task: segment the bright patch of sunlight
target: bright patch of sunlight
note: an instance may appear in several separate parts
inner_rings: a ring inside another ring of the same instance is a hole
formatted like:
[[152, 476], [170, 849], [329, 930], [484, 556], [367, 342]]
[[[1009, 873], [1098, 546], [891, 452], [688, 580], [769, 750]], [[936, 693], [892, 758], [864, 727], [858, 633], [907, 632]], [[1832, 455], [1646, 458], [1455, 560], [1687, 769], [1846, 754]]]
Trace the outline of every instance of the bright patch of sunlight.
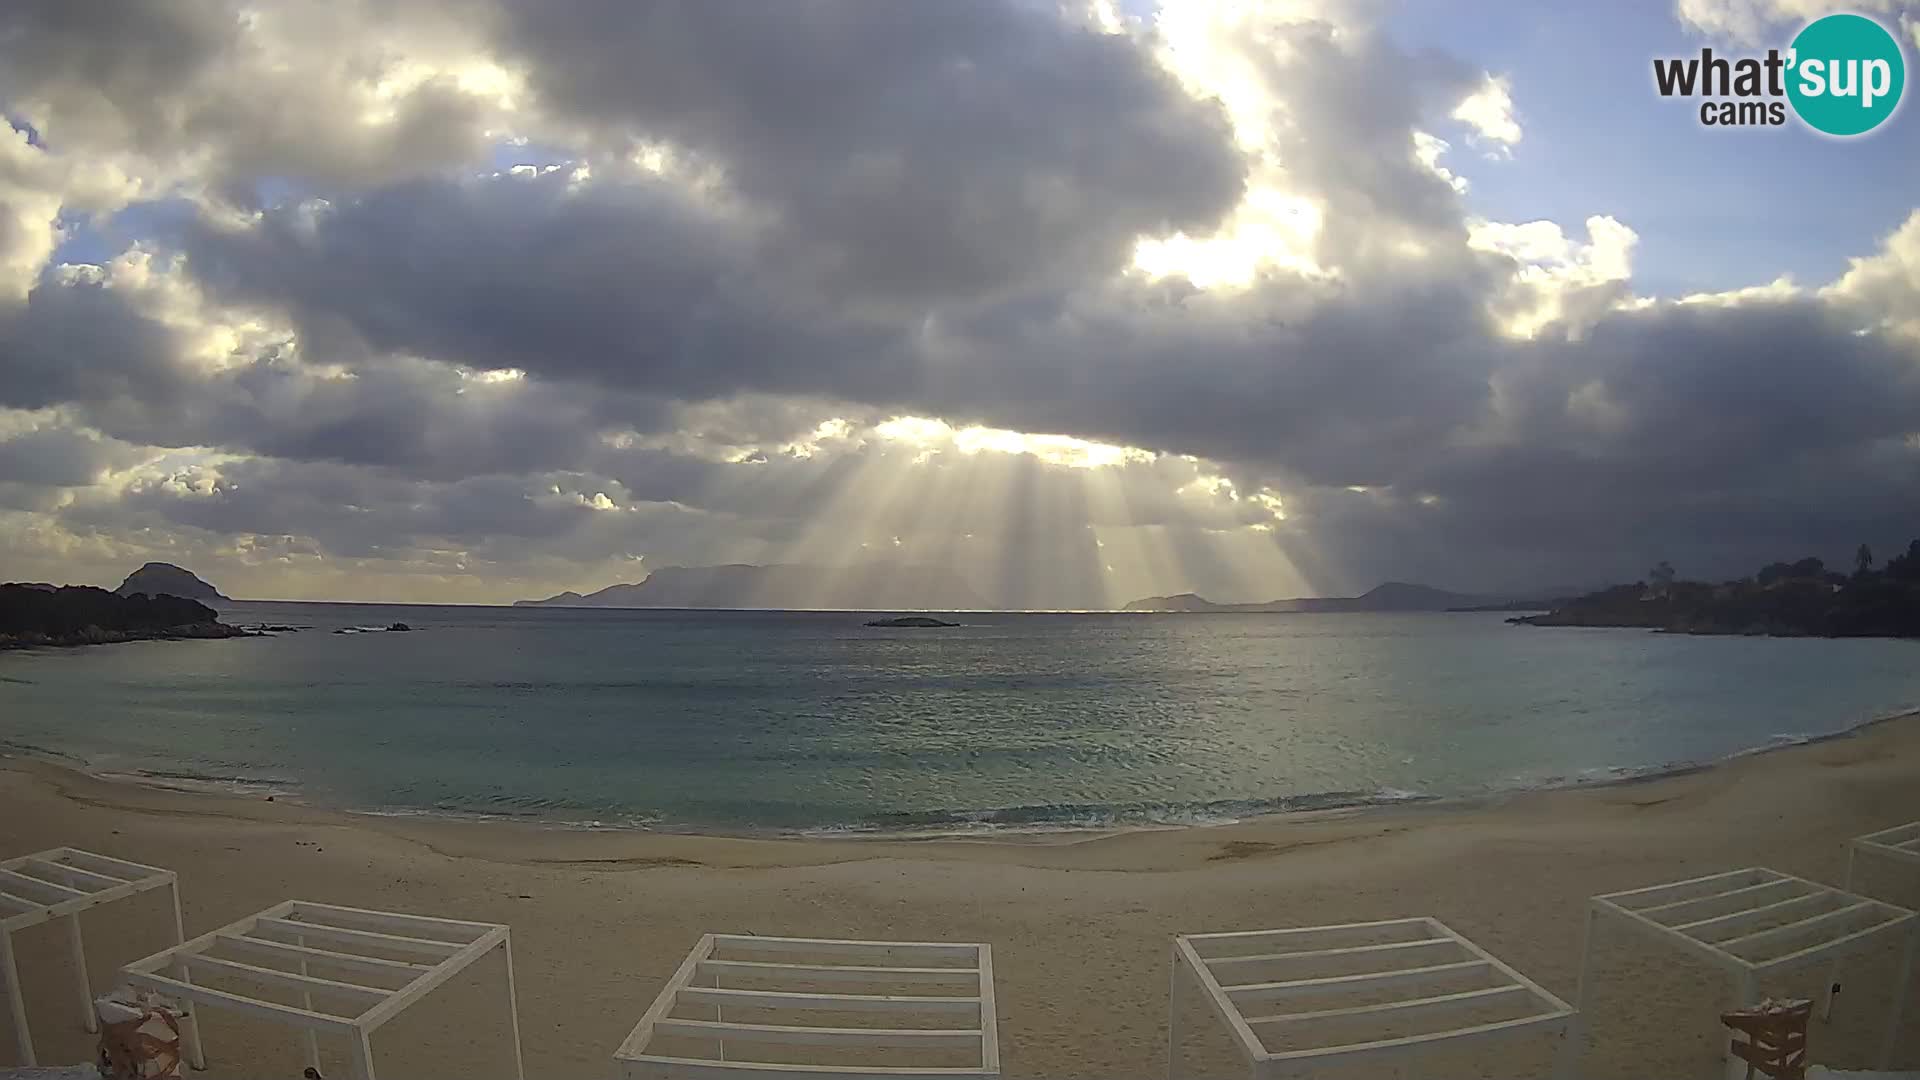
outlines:
[[927, 455], [951, 448], [964, 456], [986, 452], [1029, 455], [1049, 464], [1085, 469], [1153, 461], [1158, 455], [1147, 450], [1052, 434], [1031, 434], [976, 425], [957, 429], [939, 419], [900, 415], [873, 427], [873, 433], [880, 438], [919, 447], [925, 452], [916, 461], [926, 461]]
[[1177, 273], [1201, 289], [1222, 286], [1243, 288], [1253, 283], [1263, 269], [1278, 268], [1309, 276], [1323, 276], [1325, 272], [1310, 255], [1323, 221], [1322, 209], [1313, 201], [1268, 188], [1252, 189], [1215, 235], [1195, 238], [1179, 232], [1166, 237], [1141, 237], [1136, 243], [1132, 265], [1155, 281]]

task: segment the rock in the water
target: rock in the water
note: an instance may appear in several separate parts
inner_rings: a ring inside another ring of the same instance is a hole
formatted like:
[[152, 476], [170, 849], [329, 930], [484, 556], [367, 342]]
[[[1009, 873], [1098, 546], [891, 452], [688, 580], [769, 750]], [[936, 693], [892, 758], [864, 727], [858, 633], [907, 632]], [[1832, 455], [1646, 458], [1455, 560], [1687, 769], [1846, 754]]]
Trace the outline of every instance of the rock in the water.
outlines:
[[960, 624], [925, 616], [906, 616], [873, 620], [864, 623], [869, 627], [906, 628], [947, 628], [958, 627]]

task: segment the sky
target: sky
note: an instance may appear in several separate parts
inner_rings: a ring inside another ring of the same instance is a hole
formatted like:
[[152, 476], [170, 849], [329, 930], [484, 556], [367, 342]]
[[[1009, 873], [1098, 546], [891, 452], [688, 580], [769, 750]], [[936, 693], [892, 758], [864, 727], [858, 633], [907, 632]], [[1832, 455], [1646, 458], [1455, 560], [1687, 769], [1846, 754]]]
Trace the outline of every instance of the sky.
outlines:
[[111, 585], [148, 559], [186, 565], [234, 596], [488, 604], [640, 580], [655, 567], [739, 563], [945, 565], [999, 607], [1096, 608], [1192, 590], [1222, 601], [1351, 594], [1390, 578], [1503, 595], [1636, 579], [1658, 560], [1710, 580], [1808, 553], [1846, 565], [1860, 543], [1890, 555], [1920, 534], [1920, 127], [1911, 102], [1871, 135], [1839, 141], [1798, 124], [1717, 131], [1652, 88], [1653, 57], [1761, 53], [1834, 9], [1873, 14], [1915, 55], [1920, 5], [1890, 0], [1700, 0], [1450, 5], [1386, 0], [970, 0], [966, 3], [448, 0], [13, 0], [0, 13], [0, 578]]

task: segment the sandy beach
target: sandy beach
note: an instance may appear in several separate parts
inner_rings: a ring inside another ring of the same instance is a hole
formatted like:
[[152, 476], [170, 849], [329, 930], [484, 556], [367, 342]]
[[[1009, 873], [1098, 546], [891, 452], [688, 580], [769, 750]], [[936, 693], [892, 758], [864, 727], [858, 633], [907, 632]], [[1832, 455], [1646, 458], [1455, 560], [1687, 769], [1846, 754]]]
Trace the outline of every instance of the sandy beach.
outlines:
[[[1104, 1078], [1165, 1076], [1169, 935], [1434, 914], [1560, 995], [1573, 997], [1587, 896], [1756, 864], [1838, 884], [1847, 838], [1920, 817], [1920, 715], [1909, 715], [1821, 743], [1748, 756], [1692, 774], [1618, 785], [1526, 794], [1491, 802], [1297, 815], [1209, 828], [976, 839], [759, 839], [551, 829], [511, 824], [366, 817], [259, 799], [152, 789], [17, 758], [0, 768], [0, 853], [73, 845], [177, 869], [190, 935], [291, 897], [511, 924], [528, 1077], [577, 1078], [610, 1076], [609, 1055], [701, 932], [989, 941], [996, 952], [1004, 1071], [1015, 1077]], [[1715, 1076], [1726, 983], [1713, 971], [1615, 931], [1601, 938], [1585, 1076]], [[375, 1044], [383, 1077], [507, 1076], [498, 981], [477, 975], [451, 985], [380, 1033]], [[42, 1061], [85, 1061], [91, 1041], [76, 1027], [62, 936], [45, 926], [21, 935], [21, 962]], [[1813, 1031], [1813, 1060], [1842, 1067], [1870, 1065], [1892, 986], [1890, 956], [1851, 968], [1835, 1021]], [[212, 1012], [205, 1026], [212, 1078], [299, 1076], [298, 1038], [284, 1030]], [[96, 989], [109, 986], [116, 966], [167, 944], [165, 902], [156, 893], [86, 923]], [[1544, 1076], [1551, 1044], [1521, 1036], [1501, 1049], [1443, 1063], [1448, 1076]], [[1920, 875], [1875, 865], [1862, 877], [1865, 890], [1905, 907], [1920, 903]], [[1920, 994], [1910, 994], [1896, 1063], [1920, 1068]], [[1196, 1011], [1196, 1065], [1225, 1061]], [[1801, 983], [1762, 989], [1811, 995], [1823, 973], [1810, 971]]]

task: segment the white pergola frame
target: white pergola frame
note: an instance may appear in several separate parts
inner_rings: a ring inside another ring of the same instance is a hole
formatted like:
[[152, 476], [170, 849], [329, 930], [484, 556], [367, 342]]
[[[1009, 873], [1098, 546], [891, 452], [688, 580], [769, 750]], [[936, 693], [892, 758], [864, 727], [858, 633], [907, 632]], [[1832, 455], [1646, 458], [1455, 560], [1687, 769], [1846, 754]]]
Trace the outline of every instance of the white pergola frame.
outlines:
[[[1201, 985], [1213, 1013], [1228, 1027], [1252, 1080], [1308, 1075], [1325, 1065], [1417, 1053], [1445, 1044], [1492, 1039], [1531, 1031], [1560, 1035], [1553, 1073], [1558, 1080], [1570, 1080], [1577, 1051], [1571, 1036], [1573, 1010], [1564, 1001], [1434, 918], [1415, 917], [1382, 921], [1257, 931], [1180, 935], [1173, 940], [1169, 1002], [1168, 1080], [1176, 1080], [1179, 1040], [1180, 992], [1186, 973]], [[1368, 1041], [1318, 1044], [1287, 1051], [1271, 1051], [1255, 1029], [1282, 1026], [1298, 1031], [1323, 1023], [1417, 1018], [1431, 1020], [1471, 1014], [1492, 1004], [1528, 1004], [1532, 1010], [1517, 1018]], [[1230, 970], [1248, 966], [1272, 972], [1296, 963], [1304, 966], [1333, 959], [1379, 959], [1396, 966], [1356, 974], [1236, 983]], [[1348, 1007], [1313, 1008], [1316, 997], [1323, 1003], [1352, 992], [1403, 986], [1417, 996], [1383, 1003]], [[1487, 978], [1493, 985], [1460, 992], [1425, 994], [1420, 992], [1470, 976]], [[1247, 1014], [1243, 1007], [1277, 1001], [1297, 1003], [1278, 1013]], [[1201, 950], [1223, 945], [1247, 950], [1230, 955], [1204, 956]]]
[[[613, 1056], [621, 1078], [631, 1080], [997, 1080], [1000, 1067], [991, 947], [982, 943], [899, 942], [709, 934], [703, 935]], [[978, 1064], [962, 1067], [902, 1064], [879, 1066], [801, 1064], [726, 1059], [727, 1041], [803, 1046], [974, 1049]], [[728, 1022], [719, 1018], [726, 1004], [761, 1010], [849, 1013], [954, 1013], [967, 1027], [915, 1029]], [[946, 990], [934, 996], [721, 988], [727, 979], [859, 985], [917, 985]], [[655, 1034], [715, 1039], [719, 1056], [707, 1059], [647, 1053]], [[669, 1015], [680, 1005], [712, 1007], [716, 1020], [679, 1019]], [[721, 951], [766, 957], [748, 960], [718, 958]], [[779, 957], [803, 957], [806, 962], [783, 962]]]
[[[1852, 839], [1848, 842], [1846, 866], [1843, 888], [1850, 893], [1855, 891], [1856, 857], [1862, 852], [1909, 864], [1920, 864], [1920, 822], [1913, 822]], [[1822, 1019], [1830, 1019], [1834, 1000], [1840, 989], [1840, 975], [1839, 962], [1835, 959], [1823, 993]]]
[[59, 918], [65, 921], [84, 1029], [90, 1033], [98, 1031], [79, 918], [82, 911], [164, 887], [170, 891], [176, 943], [184, 940], [176, 873], [67, 846], [0, 861], [0, 980], [0, 991], [8, 999], [20, 1063], [30, 1067], [36, 1064], [12, 938], [15, 932]]
[[[1896, 937], [1905, 936], [1906, 944], [1880, 1054], [1880, 1068], [1886, 1068], [1892, 1055], [1920, 933], [1920, 918], [1907, 909], [1766, 868], [1753, 867], [1590, 898], [1576, 1007], [1583, 1009], [1590, 990], [1596, 919], [1604, 915], [1717, 967], [1729, 975], [1736, 1008], [1754, 1004], [1761, 978], [1826, 962], [1837, 966], [1842, 957], [1872, 951]], [[1765, 946], [1764, 955], [1743, 955]], [[1872, 925], [1858, 926], [1871, 915]]]
[[[287, 901], [124, 967], [123, 976], [133, 985], [197, 1003], [286, 1024], [302, 1031], [308, 1065], [319, 1067], [318, 1035], [338, 1036], [348, 1041], [350, 1065], [356, 1080], [376, 1080], [370, 1040], [372, 1033], [418, 1000], [497, 949], [502, 952], [515, 1077], [524, 1080], [509, 930], [506, 925], [376, 911], [303, 901]], [[196, 976], [227, 976], [251, 983], [300, 992], [303, 1005], [296, 1007], [194, 982]], [[315, 1006], [315, 997], [362, 1006], [354, 1013], [321, 1010]], [[195, 1023], [188, 1049], [192, 1066], [206, 1068]], [[368, 980], [396, 980], [407, 979], [399, 986], [372, 985]], [[246, 955], [245, 962], [214, 954], [220, 952]], [[328, 971], [328, 978], [310, 974], [312, 967]], [[274, 962], [295, 965], [292, 969], [270, 966]], [[384, 953], [412, 957], [402, 961]]]
[[1854, 889], [1855, 863], [1858, 854], [1865, 853], [1913, 865], [1920, 865], [1920, 820], [1852, 839], [1848, 845], [1845, 887], [1850, 893]]

